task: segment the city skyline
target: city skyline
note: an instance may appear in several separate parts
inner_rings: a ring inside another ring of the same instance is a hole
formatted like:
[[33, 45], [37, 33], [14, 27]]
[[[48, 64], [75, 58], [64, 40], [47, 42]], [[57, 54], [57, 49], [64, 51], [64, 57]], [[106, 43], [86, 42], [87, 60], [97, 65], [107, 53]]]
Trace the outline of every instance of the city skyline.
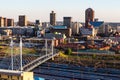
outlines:
[[85, 22], [85, 10], [90, 7], [91, 8], [95, 11], [95, 18], [99, 18], [99, 20], [102, 20], [106, 22], [120, 22], [120, 18], [119, 20], [120, 15], [120, 11], [118, 11], [120, 7], [119, 2], [120, 4], [120, 0], [112, 1], [114, 0], [85, 0], [87, 1], [79, 0], [60, 0], [56, 1], [50, 0], [41, 0], [43, 1], [37, 0], [36, 1], [30, 0], [3, 0], [0, 5], [2, 6], [0, 8], [1, 12], [0, 16], [12, 18], [14, 18], [15, 21], [18, 21], [18, 16], [21, 15], [25, 15], [27, 16], [29, 21], [36, 21], [34, 20], [38, 19], [43, 22], [45, 21], [49, 22], [49, 15], [52, 10], [56, 13], [56, 20], [59, 21], [63, 21], [63, 17], [69, 17], [67, 16], [73, 17], [73, 21], [84, 22]]

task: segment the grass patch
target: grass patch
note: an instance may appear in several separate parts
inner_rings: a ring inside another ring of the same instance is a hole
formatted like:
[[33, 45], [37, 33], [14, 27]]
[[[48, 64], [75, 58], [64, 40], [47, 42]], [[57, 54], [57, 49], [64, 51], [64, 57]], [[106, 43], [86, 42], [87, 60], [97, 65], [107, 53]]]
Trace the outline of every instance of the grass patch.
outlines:
[[[0, 46], [0, 53], [5, 53], [3, 54], [10, 55], [11, 53], [11, 48], [8, 46]], [[24, 48], [23, 46], [22, 51], [22, 53], [25, 54], [34, 54], [38, 52], [33, 48]], [[20, 48], [18, 47], [14, 47], [13, 49], [13, 53], [16, 54], [20, 54]]]

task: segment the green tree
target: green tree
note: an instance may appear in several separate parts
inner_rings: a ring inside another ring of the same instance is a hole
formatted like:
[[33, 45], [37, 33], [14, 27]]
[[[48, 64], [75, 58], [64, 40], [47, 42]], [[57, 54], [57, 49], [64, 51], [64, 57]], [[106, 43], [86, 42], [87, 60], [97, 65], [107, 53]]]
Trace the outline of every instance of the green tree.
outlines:
[[65, 52], [65, 54], [70, 55], [71, 55], [72, 51], [69, 47]]
[[93, 59], [96, 59], [96, 54], [93, 54]]

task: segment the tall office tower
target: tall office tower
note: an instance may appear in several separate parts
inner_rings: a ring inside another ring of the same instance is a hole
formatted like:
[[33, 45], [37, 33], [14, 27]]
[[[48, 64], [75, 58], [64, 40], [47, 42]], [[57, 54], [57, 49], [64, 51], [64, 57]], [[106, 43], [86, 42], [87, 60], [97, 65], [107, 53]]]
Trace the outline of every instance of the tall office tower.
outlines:
[[64, 20], [63, 25], [66, 26], [68, 27], [66, 28], [71, 28], [72, 18], [73, 17], [64, 17]]
[[4, 26], [7, 27], [7, 18], [3, 18], [4, 20]]
[[27, 19], [25, 15], [20, 15], [19, 18], [19, 26], [27, 26]]
[[36, 19], [35, 24], [39, 24], [38, 25], [41, 23], [39, 22], [41, 21], [37, 20]]
[[12, 19], [7, 19], [7, 26], [14, 26], [14, 20]]
[[36, 20], [35, 23], [36, 26], [39, 26], [40, 25], [40, 21], [38, 20]]
[[50, 14], [50, 24], [54, 26], [56, 25], [56, 12], [55, 14], [53, 10]]
[[0, 17], [0, 27], [4, 27], [4, 21], [3, 17]]
[[89, 23], [90, 21], [94, 21], [94, 10], [90, 8], [88, 8], [87, 10], [86, 8], [85, 15], [85, 27], [88, 28], [90, 27]]

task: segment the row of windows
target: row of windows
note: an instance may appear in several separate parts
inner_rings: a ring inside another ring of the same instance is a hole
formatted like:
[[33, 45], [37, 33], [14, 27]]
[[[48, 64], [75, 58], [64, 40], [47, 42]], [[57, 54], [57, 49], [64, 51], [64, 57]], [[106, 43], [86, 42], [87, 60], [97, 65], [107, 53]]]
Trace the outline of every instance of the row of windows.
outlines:
[[[19, 76], [7, 76], [7, 75], [0, 75], [0, 80], [20, 80], [20, 77]], [[3, 76], [5, 76], [5, 78]], [[7, 77], [6, 76], [7, 76]]]

